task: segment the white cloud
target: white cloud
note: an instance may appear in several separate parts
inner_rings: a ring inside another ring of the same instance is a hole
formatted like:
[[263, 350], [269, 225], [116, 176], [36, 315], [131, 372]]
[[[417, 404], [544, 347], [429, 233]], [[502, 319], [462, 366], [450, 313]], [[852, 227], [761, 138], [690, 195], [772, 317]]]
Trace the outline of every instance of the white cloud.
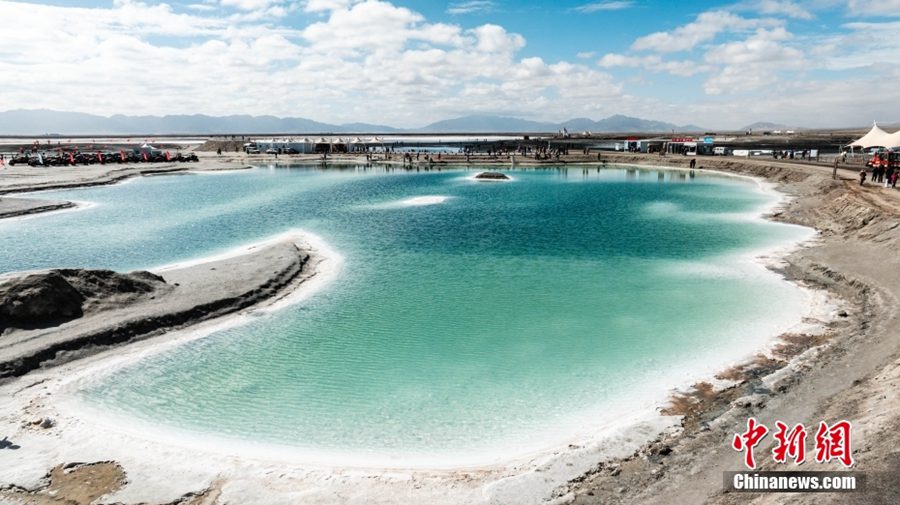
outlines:
[[197, 11], [203, 11], [207, 12], [216, 10], [216, 6], [206, 3], [199, 4], [190, 4], [186, 5], [186, 8]]
[[634, 2], [629, 0], [613, 0], [611, 1], [605, 1], [586, 4], [574, 8], [576, 11], [584, 13], [591, 13], [595, 12], [621, 10], [631, 8], [634, 4]]
[[279, 0], [220, 0], [220, 4], [225, 7], [233, 7], [244, 10], [255, 10], [266, 9], [270, 7], [282, 4], [283, 2]]
[[304, 10], [308, 12], [319, 12], [332, 11], [346, 8], [354, 2], [351, 0], [307, 0], [304, 5]]
[[469, 1], [454, 3], [449, 6], [446, 11], [447, 13], [456, 15], [459, 14], [467, 14], [479, 12], [488, 12], [496, 8], [496, 2], [489, 0], [469, 0]]
[[658, 32], [636, 39], [631, 48], [640, 51], [648, 50], [659, 52], [674, 52], [690, 50], [702, 43], [710, 41], [719, 33], [751, 30], [763, 26], [776, 26], [782, 24], [779, 20], [767, 19], [747, 19], [726, 11], [710, 11], [699, 14], [695, 21], [679, 27], [670, 32]]
[[893, 84], [900, 76], [900, 71], [894, 70], [884, 73], [885, 79], [873, 79], [865, 75], [837, 80], [823, 80], [799, 79], [767, 84], [769, 89], [763, 100], [758, 97], [738, 98], [727, 96], [718, 101], [693, 102], [685, 104], [684, 108], [690, 111], [690, 118], [681, 122], [693, 121], [697, 118], [710, 118], [710, 122], [701, 122], [704, 126], [737, 128], [759, 120], [769, 120], [801, 126], [822, 127], [870, 126], [873, 118], [889, 122], [898, 120], [897, 114], [885, 108], [885, 104], [900, 103], [900, 88]]
[[767, 0], [762, 0], [748, 5], [748, 8], [752, 8], [763, 14], [770, 15], [784, 15], [791, 18], [809, 20], [814, 18], [813, 14], [808, 10], [793, 2], [789, 1]]
[[486, 24], [474, 29], [471, 32], [477, 37], [477, 50], [487, 53], [511, 53], [521, 48], [525, 45], [525, 39], [521, 36], [517, 34], [510, 34], [501, 26], [490, 24]]
[[900, 0], [849, 0], [848, 5], [848, 13], [857, 16], [900, 16]]
[[704, 89], [709, 94], [726, 94], [756, 90], [775, 83], [778, 71], [802, 69], [806, 63], [803, 52], [797, 49], [780, 43], [792, 37], [784, 28], [760, 29], [752, 36], [742, 41], [725, 43], [710, 49], [705, 55], [705, 59], [709, 64], [721, 66], [720, 70], [705, 82]]
[[650, 56], [631, 56], [613, 53], [605, 54], [598, 62], [598, 65], [604, 68], [623, 67], [640, 67], [657, 64], [661, 61], [660, 57], [654, 55]]
[[592, 51], [581, 51], [583, 52], [577, 52], [576, 57], [582, 59], [588, 59], [593, 58], [596, 54], [596, 52]]
[[866, 67], [873, 64], [900, 65], [900, 21], [884, 21], [882, 22], [860, 22], [848, 23], [842, 26], [845, 31], [818, 38], [811, 52], [822, 67], [834, 70], [842, 70]]
[[657, 73], [668, 73], [674, 75], [686, 77], [709, 71], [710, 67], [690, 60], [670, 61], [665, 61], [659, 55], [632, 56], [610, 53], [603, 56], [597, 63], [601, 68], [614, 68], [618, 67], [635, 68], [642, 68]]

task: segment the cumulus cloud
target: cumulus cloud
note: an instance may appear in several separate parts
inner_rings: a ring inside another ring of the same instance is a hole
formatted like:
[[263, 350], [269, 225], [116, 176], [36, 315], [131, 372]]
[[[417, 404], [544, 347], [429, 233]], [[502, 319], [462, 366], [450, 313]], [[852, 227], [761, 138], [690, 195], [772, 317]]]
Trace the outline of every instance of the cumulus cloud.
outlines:
[[770, 29], [760, 29], [752, 36], [742, 41], [731, 42], [719, 45], [709, 50], [705, 55], [705, 59], [708, 63], [721, 66], [719, 71], [705, 82], [704, 89], [708, 94], [723, 94], [760, 89], [775, 82], [779, 71], [803, 68], [806, 63], [802, 51], [781, 43], [792, 36], [783, 28]]
[[773, 26], [783, 24], [779, 21], [772, 19], [748, 19], [726, 11], [719, 10], [703, 12], [692, 22], [679, 27], [670, 32], [658, 32], [636, 39], [631, 48], [638, 51], [673, 52], [691, 50], [699, 44], [713, 40], [718, 33], [751, 30], [761, 26]]
[[857, 16], [889, 16], [900, 17], [900, 0], [849, 0], [847, 10], [849, 14]]
[[605, 54], [598, 62], [598, 65], [605, 68], [622, 67], [637, 67], [648, 66], [660, 63], [662, 59], [658, 56], [631, 56], [613, 53]]
[[866, 67], [873, 64], [882, 64], [895, 65], [900, 64], [900, 21], [881, 21], [877, 22], [856, 22], [843, 24], [843, 32], [827, 35], [817, 40], [817, 45], [810, 51], [820, 63], [822, 67], [834, 70], [842, 70]]
[[771, 15], [783, 15], [787, 17], [796, 19], [809, 20], [815, 18], [810, 11], [795, 3], [790, 1], [765, 0], [755, 2], [746, 4], [746, 8], [754, 10], [762, 14]]

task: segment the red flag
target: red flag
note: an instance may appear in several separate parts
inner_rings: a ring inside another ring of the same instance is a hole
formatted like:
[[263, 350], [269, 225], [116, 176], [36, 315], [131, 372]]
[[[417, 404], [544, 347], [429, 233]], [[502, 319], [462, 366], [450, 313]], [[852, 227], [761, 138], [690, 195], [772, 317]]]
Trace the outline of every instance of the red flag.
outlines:
[[166, 161], [170, 161], [170, 155], [169, 151], [166, 151], [165, 154]]

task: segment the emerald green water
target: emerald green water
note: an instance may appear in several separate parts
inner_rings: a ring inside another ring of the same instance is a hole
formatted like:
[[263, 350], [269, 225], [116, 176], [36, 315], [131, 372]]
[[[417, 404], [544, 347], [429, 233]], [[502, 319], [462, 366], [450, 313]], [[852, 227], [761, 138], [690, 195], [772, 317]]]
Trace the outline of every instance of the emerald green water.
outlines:
[[[619, 168], [511, 172], [513, 182], [476, 183], [465, 170], [417, 173], [294, 167], [219, 174], [144, 178], [122, 185], [53, 193], [52, 197], [94, 202], [93, 208], [0, 224], [2, 271], [65, 266], [125, 269], [146, 268], [208, 255], [298, 228], [316, 234], [344, 257], [337, 279], [308, 299], [140, 360], [92, 381], [82, 395], [89, 407], [182, 433], [271, 444], [298, 456], [342, 455], [375, 461], [468, 460], [533, 451], [650, 410], [672, 386], [683, 385], [755, 350], [774, 334], [799, 321], [808, 303], [805, 293], [753, 262], [753, 253], [811, 236], [808, 229], [767, 222], [757, 215], [776, 198], [747, 180], [707, 174]], [[409, 199], [429, 196], [447, 198], [418, 201]]]

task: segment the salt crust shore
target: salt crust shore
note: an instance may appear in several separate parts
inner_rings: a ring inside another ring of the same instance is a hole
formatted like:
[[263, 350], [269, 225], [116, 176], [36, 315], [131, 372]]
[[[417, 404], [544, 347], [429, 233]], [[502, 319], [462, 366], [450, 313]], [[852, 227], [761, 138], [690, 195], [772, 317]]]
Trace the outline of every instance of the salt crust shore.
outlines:
[[[592, 497], [591, 478], [597, 476], [598, 461], [625, 461], [637, 454], [662, 431], [673, 437], [683, 431], [679, 416], [654, 416], [631, 426], [612, 427], [593, 441], [505, 465], [448, 470], [422, 470], [316, 467], [235, 455], [234, 451], [198, 453], [182, 444], [170, 445], [113, 427], [99, 430], [92, 420], [66, 416], [57, 410], [71, 407], [71, 402], [57, 398], [80, 375], [112, 359], [96, 356], [54, 369], [30, 374], [14, 384], [3, 386], [4, 400], [0, 405], [2, 433], [17, 433], [12, 439], [22, 447], [14, 453], [21, 464], [0, 471], [0, 482], [27, 488], [37, 488], [50, 466], [64, 461], [118, 461], [126, 470], [130, 483], [101, 502], [173, 501], [189, 492], [214, 493], [224, 502], [249, 503], [363, 503], [390, 503], [414, 501], [434, 503], [539, 503], [549, 498], [563, 502]], [[50, 430], [20, 430], [23, 411], [28, 416], [57, 415], [58, 425]], [[129, 354], [154, 351], [162, 346], [150, 340], [124, 349]], [[217, 328], [213, 323], [184, 334], [181, 338], [196, 338]], [[811, 325], [821, 329], [824, 313], [810, 315], [817, 320]], [[834, 307], [824, 303], [825, 312], [833, 312]]]
[[73, 167], [33, 167], [25, 165], [7, 166], [0, 168], [0, 219], [22, 216], [78, 207], [78, 203], [47, 200], [43, 200], [40, 195], [30, 195], [26, 198], [8, 196], [14, 194], [112, 184], [124, 182], [135, 177], [193, 172], [203, 173], [251, 168], [243, 159], [224, 158], [205, 156], [199, 162], [116, 165], [93, 165]]

